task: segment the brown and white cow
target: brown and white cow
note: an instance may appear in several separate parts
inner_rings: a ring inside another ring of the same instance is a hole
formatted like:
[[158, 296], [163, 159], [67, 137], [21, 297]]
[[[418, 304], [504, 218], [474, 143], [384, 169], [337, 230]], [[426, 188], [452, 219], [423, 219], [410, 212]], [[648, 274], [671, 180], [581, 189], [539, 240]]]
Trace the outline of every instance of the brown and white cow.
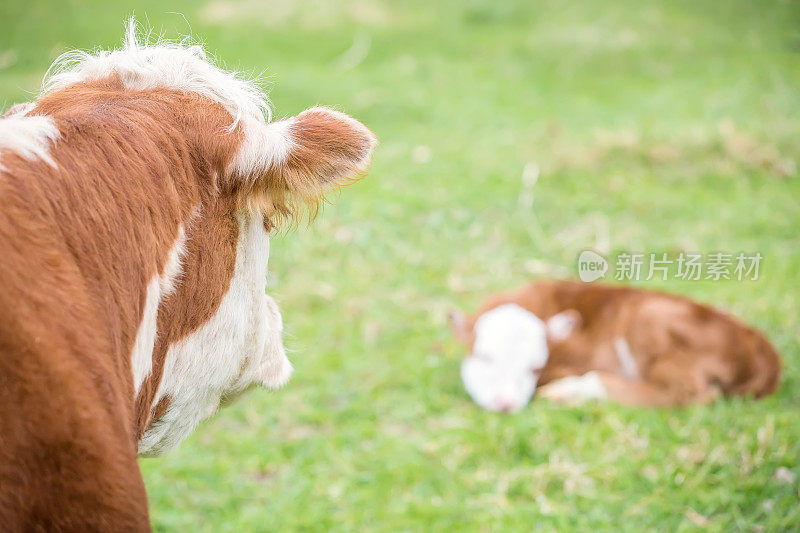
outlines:
[[212, 64], [199, 46], [140, 42], [133, 21], [122, 49], [91, 54], [76, 51], [61, 58], [50, 71], [37, 101], [12, 107], [0, 121], [0, 435], [0, 523], [4, 530], [148, 530], [146, 497], [136, 455], [159, 455], [173, 448], [222, 403], [253, 385], [280, 388], [293, 371], [283, 349], [281, 314], [265, 292], [270, 231], [280, 222], [295, 219], [308, 202], [313, 210], [324, 193], [365, 171], [376, 143], [374, 135], [358, 121], [328, 108], [313, 108], [291, 118], [269, 123], [267, 98], [256, 85]]
[[772, 393], [778, 385], [781, 365], [778, 354], [763, 335], [726, 314], [682, 297], [634, 288], [567, 281], [535, 281], [517, 291], [493, 296], [471, 317], [458, 312], [451, 315], [451, 325], [457, 338], [471, 348], [462, 365], [462, 379], [471, 397], [484, 408], [497, 411], [515, 411], [525, 405], [533, 394], [559, 401], [573, 402], [590, 399], [608, 399], [631, 405], [670, 406], [709, 402], [721, 395], [749, 395], [760, 397]]

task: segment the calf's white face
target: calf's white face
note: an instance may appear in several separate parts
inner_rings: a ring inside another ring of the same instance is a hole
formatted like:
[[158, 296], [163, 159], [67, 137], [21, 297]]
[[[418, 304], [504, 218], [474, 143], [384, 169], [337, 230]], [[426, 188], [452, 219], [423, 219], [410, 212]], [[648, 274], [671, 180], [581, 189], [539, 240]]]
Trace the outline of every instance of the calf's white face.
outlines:
[[546, 364], [548, 357], [546, 324], [532, 313], [515, 304], [505, 304], [488, 311], [479, 317], [474, 326], [474, 340], [472, 352], [462, 363], [461, 374], [466, 390], [476, 403], [487, 410], [509, 412], [518, 410], [527, 404], [535, 390], [539, 371]]

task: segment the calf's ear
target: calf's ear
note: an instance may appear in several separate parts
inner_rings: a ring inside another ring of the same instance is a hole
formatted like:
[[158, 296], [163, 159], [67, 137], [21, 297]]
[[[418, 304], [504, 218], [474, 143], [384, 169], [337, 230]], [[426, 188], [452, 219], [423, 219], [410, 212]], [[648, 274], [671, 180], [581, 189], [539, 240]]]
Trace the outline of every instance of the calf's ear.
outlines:
[[448, 316], [448, 320], [451, 331], [457, 341], [470, 346], [474, 341], [474, 337], [473, 324], [469, 317], [461, 310], [452, 310]]
[[582, 319], [580, 313], [576, 310], [572, 309], [568, 309], [550, 317], [546, 322], [546, 327], [547, 337], [549, 341], [554, 342], [564, 341], [580, 327], [582, 323]]
[[243, 196], [248, 205], [282, 217], [294, 218], [301, 203], [311, 205], [310, 215], [315, 214], [319, 202], [327, 192], [358, 177], [368, 169], [377, 140], [375, 135], [365, 126], [346, 114], [324, 107], [313, 107], [296, 116], [268, 124], [246, 124], [242, 144], [232, 163], [233, 173], [243, 177]]

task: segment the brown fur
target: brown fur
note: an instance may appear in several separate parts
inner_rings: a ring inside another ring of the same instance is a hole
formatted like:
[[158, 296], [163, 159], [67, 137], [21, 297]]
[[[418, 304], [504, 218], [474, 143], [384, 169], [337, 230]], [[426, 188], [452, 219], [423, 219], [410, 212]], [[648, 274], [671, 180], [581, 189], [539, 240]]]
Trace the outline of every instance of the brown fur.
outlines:
[[[492, 297], [471, 317], [455, 329], [461, 340], [471, 345], [474, 323], [480, 315], [502, 304], [515, 303], [546, 321], [560, 312], [576, 312], [579, 319], [575, 330], [564, 340], [548, 339], [549, 358], [537, 385], [537, 393], [554, 380], [568, 376], [578, 376], [593, 370], [599, 374], [611, 399], [623, 403], [637, 405], [674, 406], [711, 401], [720, 395], [750, 395], [758, 398], [772, 393], [778, 385], [781, 365], [777, 352], [760, 332], [743, 324], [729, 315], [679, 296], [634, 288], [566, 281], [536, 281], [517, 291]], [[638, 371], [638, 378], [626, 377], [613, 343], [620, 336], [627, 341]]]
[[[70, 86], [40, 99], [29, 115], [52, 116], [61, 134], [51, 152], [57, 168], [4, 151], [0, 173], [0, 266], [4, 278], [0, 295], [0, 493], [0, 522], [5, 530], [148, 530], [147, 502], [137, 462], [137, 443], [143, 432], [170, 405], [168, 396], [152, 406], [169, 345], [191, 333], [215, 314], [232, 278], [238, 230], [236, 211], [254, 199], [272, 215], [291, 215], [294, 195], [314, 201], [324, 186], [308, 174], [342, 154], [345, 145], [353, 142], [368, 160], [375, 140], [367, 128], [342, 130], [342, 145], [315, 137], [313, 128], [331, 128], [330, 124], [299, 120], [294, 140], [303, 148], [288, 165], [253, 176], [246, 186], [222, 178], [242, 140], [242, 128], [223, 135], [232, 118], [219, 104], [195, 95], [167, 89], [127, 91], [115, 77]], [[130, 353], [142, 318], [147, 282], [162, 269], [182, 224], [187, 236], [181, 280], [174, 293], [160, 304], [152, 370], [134, 399]], [[342, 180], [342, 165], [321, 178], [325, 181]]]
[[173, 344], [189, 335], [212, 317], [217, 310], [227, 290], [233, 275], [239, 226], [235, 216], [235, 202], [212, 198], [204, 204], [206, 213], [190, 225], [187, 231], [187, 241], [181, 282], [171, 296], [161, 303], [157, 320], [158, 336], [154, 347], [152, 371], [139, 390], [136, 412], [136, 435], [138, 440], [153, 422], [160, 418], [168, 404], [153, 405], [163, 371], [168, 349]]

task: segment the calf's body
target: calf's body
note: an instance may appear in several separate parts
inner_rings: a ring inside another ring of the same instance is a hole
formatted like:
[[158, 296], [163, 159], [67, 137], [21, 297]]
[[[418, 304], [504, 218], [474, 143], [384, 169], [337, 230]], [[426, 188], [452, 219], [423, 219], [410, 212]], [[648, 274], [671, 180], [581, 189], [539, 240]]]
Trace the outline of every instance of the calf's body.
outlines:
[[632, 288], [567, 281], [538, 281], [512, 292], [490, 298], [475, 315], [455, 322], [456, 332], [463, 341], [475, 343], [475, 325], [480, 317], [504, 306], [513, 306], [540, 319], [546, 335], [547, 355], [539, 359], [546, 364], [534, 364], [523, 370], [536, 375], [536, 395], [558, 400], [608, 399], [632, 405], [673, 406], [708, 402], [722, 395], [746, 395], [761, 397], [774, 391], [779, 381], [780, 361], [778, 354], [762, 334], [725, 313], [678, 296]]

